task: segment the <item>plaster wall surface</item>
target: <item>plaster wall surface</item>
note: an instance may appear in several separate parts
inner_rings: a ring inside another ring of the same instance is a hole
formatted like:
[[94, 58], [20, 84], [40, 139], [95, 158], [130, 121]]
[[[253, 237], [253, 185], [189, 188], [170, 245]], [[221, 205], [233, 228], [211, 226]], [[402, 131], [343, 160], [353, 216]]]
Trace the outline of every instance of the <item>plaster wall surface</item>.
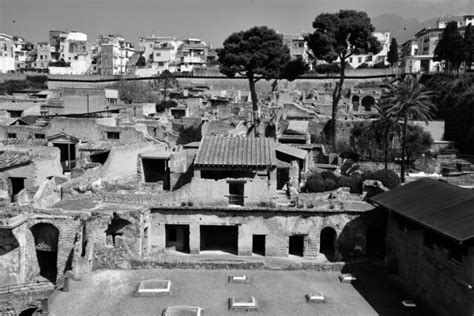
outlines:
[[200, 225], [238, 225], [238, 255], [252, 256], [252, 238], [254, 234], [266, 236], [265, 256], [288, 256], [289, 246], [289, 235], [304, 235], [304, 257], [314, 257], [319, 253], [320, 245], [320, 235], [323, 228], [328, 227], [334, 229], [337, 234], [336, 249], [349, 252], [357, 246], [361, 248], [363, 254], [365, 250], [365, 234], [367, 227], [377, 226], [378, 222], [375, 217], [369, 216], [360, 221], [360, 214], [350, 214], [342, 212], [335, 213], [327, 212], [313, 212], [309, 213], [294, 211], [263, 211], [241, 212], [237, 209], [225, 211], [199, 209], [195, 210], [187, 210], [151, 209], [151, 230], [150, 235], [151, 252], [159, 253], [165, 251], [165, 244], [166, 240], [165, 229], [165, 224], [189, 225], [190, 252], [196, 254], [200, 253]]

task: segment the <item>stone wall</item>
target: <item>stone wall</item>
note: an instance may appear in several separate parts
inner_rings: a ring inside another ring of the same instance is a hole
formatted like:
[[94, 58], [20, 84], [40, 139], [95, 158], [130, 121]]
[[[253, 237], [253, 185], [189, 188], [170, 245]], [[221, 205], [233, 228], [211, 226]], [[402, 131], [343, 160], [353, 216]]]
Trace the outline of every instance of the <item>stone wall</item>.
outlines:
[[365, 254], [366, 237], [365, 233], [368, 227], [379, 227], [384, 224], [376, 214], [369, 213], [364, 217], [360, 217], [365, 213], [351, 212], [311, 211], [284, 210], [272, 209], [263, 210], [253, 209], [222, 209], [183, 208], [179, 209], [165, 208], [151, 209], [150, 243], [152, 252], [159, 253], [165, 251], [165, 224], [189, 225], [189, 232], [190, 252], [196, 254], [200, 253], [200, 225], [238, 225], [238, 255], [248, 256], [252, 254], [252, 238], [254, 234], [266, 235], [266, 247], [265, 251], [267, 256], [288, 256], [289, 246], [288, 237], [292, 235], [305, 235], [303, 256], [314, 257], [319, 253], [320, 241], [320, 235], [323, 228], [328, 227], [334, 229], [337, 234], [336, 249], [341, 250], [343, 255], [352, 255], [351, 251], [356, 248], [360, 249], [360, 254]]
[[466, 256], [463, 256], [461, 264], [449, 260], [447, 250], [434, 243], [432, 250], [423, 244], [423, 228], [411, 227], [407, 229], [401, 229], [395, 220], [390, 219], [388, 223], [387, 246], [388, 250], [387, 259], [388, 263], [397, 262], [398, 272], [403, 281], [407, 283], [408, 288], [423, 300], [425, 304], [429, 305], [441, 315], [462, 315], [469, 316], [474, 314], [474, 291], [467, 288], [467, 284], [474, 285], [474, 246], [470, 247]]
[[12, 229], [0, 229], [0, 282], [1, 286], [6, 286], [29, 282], [35, 279], [39, 274], [39, 267], [37, 262], [33, 236], [30, 230], [28, 230], [26, 225], [24, 224]]
[[194, 171], [194, 176], [191, 182], [191, 191], [192, 195], [187, 199], [195, 205], [204, 205], [227, 206], [229, 205], [229, 182], [236, 180], [240, 180], [245, 181], [244, 188], [244, 206], [261, 206], [265, 204], [268, 205], [272, 199], [276, 196], [276, 169], [273, 169], [267, 174], [265, 170], [259, 170], [256, 175], [252, 178], [231, 179], [231, 178], [218, 180], [201, 178], [199, 169]]
[[36, 171], [35, 166], [31, 161], [30, 163], [20, 166], [18, 166], [6, 169], [0, 171], [0, 178], [8, 178], [12, 177], [25, 178], [24, 183], [24, 188], [27, 192], [29, 197], [32, 198], [34, 195], [39, 185], [36, 181], [35, 176]]
[[[32, 217], [28, 220], [28, 228], [31, 228], [35, 225], [41, 223], [47, 223], [52, 225], [57, 228], [59, 232], [57, 260], [57, 281], [61, 280], [64, 276], [65, 272], [72, 269], [72, 263], [75, 253], [76, 244], [81, 242], [80, 238], [81, 226], [80, 220], [70, 216], [42, 215], [39, 215]], [[34, 247], [34, 240], [33, 245]]]

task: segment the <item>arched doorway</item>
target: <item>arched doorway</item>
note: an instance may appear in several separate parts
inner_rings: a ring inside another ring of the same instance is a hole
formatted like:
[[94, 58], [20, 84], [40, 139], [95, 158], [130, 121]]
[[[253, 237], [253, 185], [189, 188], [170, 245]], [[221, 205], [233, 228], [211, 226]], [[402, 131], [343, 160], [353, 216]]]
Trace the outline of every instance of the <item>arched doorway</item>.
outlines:
[[31, 230], [34, 237], [35, 243], [35, 247], [38, 261], [40, 269], [40, 275], [44, 277], [55, 284], [57, 276], [57, 257], [58, 249], [59, 231], [54, 225], [47, 223], [40, 223], [31, 227]]
[[360, 100], [359, 96], [355, 95], [352, 97], [352, 101], [353, 109], [354, 111], [358, 111], [359, 109]]
[[375, 99], [371, 96], [365, 96], [364, 98], [363, 96], [361, 103], [362, 101], [362, 106], [363, 106], [365, 111], [371, 111], [372, 107], [375, 105]]
[[328, 259], [329, 260], [333, 260], [336, 250], [336, 242], [337, 234], [335, 230], [333, 228], [329, 227], [325, 227], [321, 232], [320, 237], [320, 253], [321, 253], [325, 254]]

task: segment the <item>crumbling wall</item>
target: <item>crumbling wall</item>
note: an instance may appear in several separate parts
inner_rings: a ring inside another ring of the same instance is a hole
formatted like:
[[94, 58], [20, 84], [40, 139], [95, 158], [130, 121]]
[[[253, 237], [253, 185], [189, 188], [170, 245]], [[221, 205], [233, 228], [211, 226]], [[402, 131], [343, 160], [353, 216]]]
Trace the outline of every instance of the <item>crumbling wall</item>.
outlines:
[[[165, 232], [165, 224], [189, 225], [189, 232], [190, 252], [196, 254], [200, 253], [200, 225], [238, 225], [238, 254], [247, 256], [252, 254], [252, 238], [254, 234], [266, 235], [266, 256], [288, 256], [289, 250], [289, 235], [305, 235], [303, 257], [315, 257], [319, 253], [320, 241], [320, 235], [323, 228], [330, 227], [336, 231], [337, 235], [336, 250], [340, 248], [343, 256], [356, 247], [360, 248], [360, 254], [365, 254], [365, 244], [361, 243], [361, 238], [351, 238], [360, 235], [365, 235], [367, 227], [378, 224], [364, 220], [357, 220], [362, 213], [302, 211], [254, 210], [235, 210], [199, 209], [195, 208], [174, 210], [157, 208], [151, 210], [151, 235], [150, 240], [152, 253], [164, 252], [166, 239]], [[347, 225], [352, 225], [350, 232], [345, 230]]]
[[145, 142], [143, 143], [139, 143], [117, 147], [112, 148], [106, 161], [101, 170], [103, 180], [110, 183], [120, 180], [137, 180], [137, 169], [139, 154], [149, 151], [166, 151], [166, 145], [160, 145], [149, 142]]
[[28, 231], [26, 224], [24, 224], [12, 229], [0, 229], [0, 285], [5, 286], [29, 282], [35, 279], [39, 274], [39, 268], [35, 250], [33, 235], [29, 229]]

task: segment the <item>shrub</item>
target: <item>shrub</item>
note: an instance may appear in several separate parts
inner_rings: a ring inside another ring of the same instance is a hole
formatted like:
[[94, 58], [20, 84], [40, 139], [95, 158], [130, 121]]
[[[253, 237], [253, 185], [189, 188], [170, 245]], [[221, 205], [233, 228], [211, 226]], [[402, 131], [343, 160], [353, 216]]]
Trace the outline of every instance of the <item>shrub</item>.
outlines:
[[369, 67], [370, 66], [366, 63], [364, 63], [360, 64], [357, 68], [358, 69], [368, 69]]
[[177, 102], [172, 100], [168, 100], [166, 101], [162, 101], [156, 104], [156, 111], [157, 113], [162, 112], [169, 108], [175, 107], [177, 106]]
[[388, 65], [384, 65], [386, 64], [382, 61], [376, 64], [374, 64], [373, 68], [376, 69], [384, 69], [389, 67]]
[[325, 180], [328, 179], [334, 180], [337, 184], [338, 178], [338, 176], [332, 172], [327, 170], [320, 172], [321, 177]]
[[340, 67], [337, 63], [334, 63], [330, 64], [320, 64], [315, 67], [315, 71], [320, 74], [334, 73], [338, 73], [340, 71]]
[[390, 170], [382, 169], [375, 172], [373, 175], [375, 179], [373, 180], [378, 180], [382, 182], [383, 185], [389, 189], [392, 189], [399, 186], [401, 183], [401, 181], [398, 175], [392, 170]]
[[362, 193], [362, 177], [358, 176], [341, 176], [339, 179], [338, 183], [338, 187], [349, 187], [351, 193], [358, 193], [358, 194]]
[[334, 190], [338, 188], [337, 182], [333, 179], [329, 178], [325, 179], [324, 180], [324, 187], [325, 187], [324, 191], [329, 191]]
[[324, 192], [325, 190], [325, 185], [324, 180], [320, 174], [316, 173], [310, 175], [307, 180], [306, 183], [306, 190], [309, 192]]

